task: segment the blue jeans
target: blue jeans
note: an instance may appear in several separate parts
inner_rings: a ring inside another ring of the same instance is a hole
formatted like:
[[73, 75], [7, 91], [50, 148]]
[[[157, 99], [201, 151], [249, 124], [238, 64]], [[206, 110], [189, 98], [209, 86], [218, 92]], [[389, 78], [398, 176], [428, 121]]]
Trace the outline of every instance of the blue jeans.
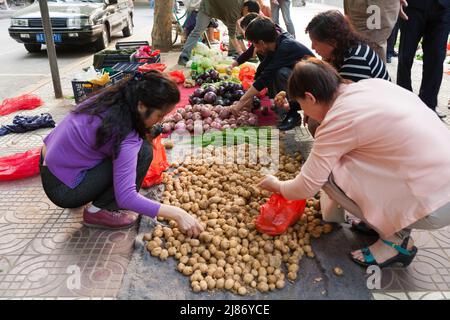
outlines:
[[280, 5], [273, 4], [271, 1], [270, 6], [271, 4], [272, 19], [275, 23], [279, 25], [279, 12], [281, 8], [282, 15], [288, 32], [295, 38], [295, 29], [290, 15], [290, 11], [291, 1], [289, 0], [278, 0], [279, 4]]

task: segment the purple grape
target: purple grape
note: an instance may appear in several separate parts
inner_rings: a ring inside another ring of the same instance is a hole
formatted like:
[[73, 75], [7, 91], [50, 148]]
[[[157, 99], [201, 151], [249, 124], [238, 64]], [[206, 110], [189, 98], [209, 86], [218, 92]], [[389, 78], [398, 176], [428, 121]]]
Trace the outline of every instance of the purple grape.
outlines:
[[202, 98], [204, 96], [205, 92], [206, 91], [200, 88], [197, 88], [194, 92], [193, 94], [195, 98], [196, 97]]

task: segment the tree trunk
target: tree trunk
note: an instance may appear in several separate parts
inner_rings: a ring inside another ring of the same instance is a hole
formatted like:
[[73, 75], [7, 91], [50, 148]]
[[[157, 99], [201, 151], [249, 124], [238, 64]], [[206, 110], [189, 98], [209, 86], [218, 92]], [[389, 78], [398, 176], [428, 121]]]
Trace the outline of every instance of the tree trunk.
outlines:
[[163, 52], [169, 51], [172, 47], [172, 20], [173, 4], [173, 0], [155, 0], [154, 16], [154, 20], [152, 34], [152, 47], [160, 50]]

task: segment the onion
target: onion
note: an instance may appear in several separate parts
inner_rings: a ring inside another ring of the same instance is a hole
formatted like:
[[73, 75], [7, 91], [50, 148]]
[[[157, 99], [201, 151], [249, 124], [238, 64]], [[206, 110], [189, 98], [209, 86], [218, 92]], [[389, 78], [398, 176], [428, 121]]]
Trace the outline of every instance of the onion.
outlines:
[[192, 117], [192, 118], [194, 121], [198, 120], [202, 120], [202, 117], [200, 113], [199, 112], [195, 112]]
[[175, 129], [176, 130], [186, 130], [186, 126], [185, 122], [181, 121], [177, 123], [176, 122]]
[[164, 122], [170, 122], [174, 121], [174, 117], [173, 115], [169, 115], [164, 118]]
[[212, 110], [217, 113], [219, 114], [221, 112], [222, 108], [221, 106], [215, 106]]
[[219, 116], [218, 115], [216, 112], [212, 111], [211, 114], [211, 118], [215, 119]]
[[185, 107], [185, 111], [188, 112], [192, 112], [193, 110], [193, 109], [192, 105], [188, 105]]
[[194, 124], [194, 120], [192, 119], [187, 119], [186, 122], [187, 127], [189, 125], [193, 125]]
[[222, 126], [222, 129], [228, 129], [232, 127], [228, 124], [226, 124]]
[[186, 111], [184, 108], [179, 108], [181, 109], [177, 109], [177, 112], [181, 114], [183, 117], [185, 115]]
[[169, 133], [172, 129], [171, 124], [169, 123], [164, 123], [163, 126], [163, 133]]
[[207, 107], [203, 107], [201, 111], [201, 115], [203, 118], [207, 118], [211, 116], [211, 112]]
[[234, 129], [235, 128], [237, 128], [237, 125], [235, 124], [231, 124], [230, 127]]
[[175, 122], [171, 122], [169, 123], [171, 127], [171, 130], [174, 130], [175, 128]]
[[178, 122], [182, 120], [183, 120], [183, 116], [179, 113], [175, 113], [173, 116], [173, 120], [176, 122]]
[[219, 116], [222, 120], [227, 119], [230, 117], [230, 111], [228, 109], [224, 109], [220, 111]]
[[209, 117], [205, 119], [204, 118], [204, 123], [208, 124], [209, 126], [213, 121], [214, 120], [210, 117]]
[[192, 111], [195, 112], [200, 112], [202, 108], [202, 106], [200, 105], [194, 105]]
[[193, 132], [194, 128], [194, 125], [192, 124], [188, 124], [187, 123], [186, 128], [189, 132]]
[[204, 124], [203, 127], [204, 132], [208, 131], [210, 129], [210, 125], [206, 124]]
[[249, 125], [253, 125], [251, 126], [257, 125], [258, 119], [255, 117], [249, 117], [247, 121]]
[[191, 112], [187, 112], [184, 117], [186, 120], [191, 119], [192, 119], [193, 113]]
[[212, 124], [211, 122], [211, 127], [215, 129], [221, 130], [222, 128], [221, 124], [218, 122], [213, 122]]

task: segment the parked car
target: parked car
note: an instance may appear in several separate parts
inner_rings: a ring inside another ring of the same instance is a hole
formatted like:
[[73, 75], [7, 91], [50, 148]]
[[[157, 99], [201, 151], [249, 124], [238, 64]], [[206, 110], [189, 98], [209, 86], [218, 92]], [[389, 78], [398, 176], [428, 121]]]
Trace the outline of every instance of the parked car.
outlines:
[[[125, 37], [131, 36], [133, 32], [133, 2], [129, 0], [48, 0], [49, 13], [53, 31], [55, 44], [58, 46], [63, 45], [77, 45], [84, 46], [94, 44], [97, 50], [102, 50], [108, 46], [112, 35], [119, 32]], [[19, 43], [23, 43], [26, 49], [30, 52], [39, 52], [45, 40], [40, 11], [39, 2], [35, 1], [32, 5], [18, 11], [12, 16], [9, 31], [10, 36]]]

